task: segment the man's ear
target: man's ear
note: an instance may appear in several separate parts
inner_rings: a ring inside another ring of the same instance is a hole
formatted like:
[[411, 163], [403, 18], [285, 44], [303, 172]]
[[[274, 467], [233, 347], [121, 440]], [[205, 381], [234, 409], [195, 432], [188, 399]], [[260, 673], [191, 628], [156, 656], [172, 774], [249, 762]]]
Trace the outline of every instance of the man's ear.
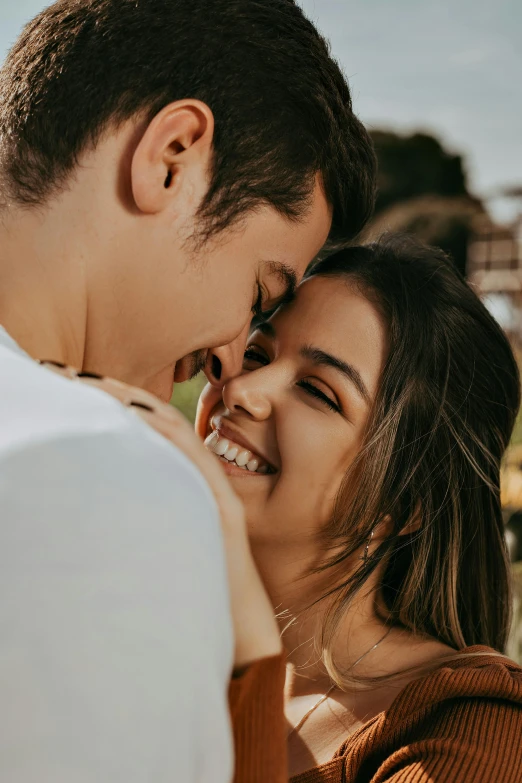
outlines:
[[208, 186], [208, 172], [210, 168], [214, 130], [214, 118], [211, 110], [204, 102], [188, 99], [174, 102], [166, 106], [154, 117], [145, 130], [133, 154], [131, 166], [131, 189], [136, 206], [142, 213], [155, 214], [169, 206], [183, 188], [184, 181], [191, 177], [194, 181], [189, 191], [193, 198], [201, 199]]

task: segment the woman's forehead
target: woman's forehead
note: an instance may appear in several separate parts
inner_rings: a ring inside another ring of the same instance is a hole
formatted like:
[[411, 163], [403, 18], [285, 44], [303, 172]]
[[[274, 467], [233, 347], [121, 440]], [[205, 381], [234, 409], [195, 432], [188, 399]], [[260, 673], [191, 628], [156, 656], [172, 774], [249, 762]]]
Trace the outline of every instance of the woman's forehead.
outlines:
[[274, 329], [276, 338], [282, 347], [297, 353], [305, 346], [312, 346], [357, 366], [372, 396], [376, 391], [385, 358], [387, 341], [382, 317], [374, 303], [356, 287], [339, 278], [329, 277], [313, 277], [304, 281], [298, 288], [295, 300], [276, 313], [270, 322]]
[[360, 333], [377, 328], [380, 333], [382, 329], [380, 313], [373, 302], [356, 285], [340, 277], [318, 276], [306, 279], [298, 287], [294, 301], [280, 309], [273, 318], [275, 326], [279, 321], [285, 327], [302, 331], [309, 329], [318, 334], [324, 335], [326, 339], [344, 342], [348, 332], [355, 330]]

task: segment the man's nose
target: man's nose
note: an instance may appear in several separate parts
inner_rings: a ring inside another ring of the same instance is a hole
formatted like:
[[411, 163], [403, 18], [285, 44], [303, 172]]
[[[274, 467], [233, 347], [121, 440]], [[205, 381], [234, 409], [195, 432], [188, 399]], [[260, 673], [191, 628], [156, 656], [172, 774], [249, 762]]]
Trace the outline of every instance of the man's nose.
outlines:
[[208, 380], [212, 385], [220, 388], [231, 379], [241, 374], [243, 366], [245, 348], [250, 328], [249, 322], [237, 337], [231, 342], [223, 346], [208, 350], [205, 368], [205, 374]]

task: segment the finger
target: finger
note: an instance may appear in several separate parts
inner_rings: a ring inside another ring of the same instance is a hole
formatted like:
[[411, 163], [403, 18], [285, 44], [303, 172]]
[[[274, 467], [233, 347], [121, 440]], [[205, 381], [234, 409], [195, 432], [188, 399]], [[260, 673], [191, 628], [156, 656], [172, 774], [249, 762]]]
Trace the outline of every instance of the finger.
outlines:
[[112, 379], [105, 378], [100, 380], [92, 379], [93, 380], [86, 379], [86, 382], [118, 398], [125, 406], [137, 408], [166, 420], [175, 425], [183, 427], [187, 427], [192, 431], [190, 425], [182, 414], [170, 404], [164, 402], [151, 393], [137, 387], [126, 385]]
[[[115, 379], [90, 372], [80, 372], [69, 366], [53, 361], [42, 361], [41, 364], [51, 371], [70, 380], [89, 385], [109, 394], [131, 410], [150, 426], [180, 449], [198, 468], [206, 479], [220, 507], [223, 519], [230, 523], [233, 519], [241, 517], [242, 504], [232, 489], [221, 466], [214, 456], [209, 453], [184, 416], [172, 406], [158, 399], [151, 393], [139, 388], [131, 386]], [[234, 513], [222, 513], [225, 507]]]
[[81, 372], [69, 366], [53, 361], [42, 361], [41, 364], [51, 371], [66, 378], [90, 385], [109, 394], [127, 406], [141, 407], [173, 422], [179, 422], [181, 426], [184, 421], [184, 417], [170, 405], [160, 400], [152, 394], [140, 388], [131, 386], [116, 379], [90, 372]]
[[48, 370], [63, 377], [70, 379], [76, 378], [77, 373], [75, 369], [67, 365], [55, 362], [45, 360], [38, 362]]

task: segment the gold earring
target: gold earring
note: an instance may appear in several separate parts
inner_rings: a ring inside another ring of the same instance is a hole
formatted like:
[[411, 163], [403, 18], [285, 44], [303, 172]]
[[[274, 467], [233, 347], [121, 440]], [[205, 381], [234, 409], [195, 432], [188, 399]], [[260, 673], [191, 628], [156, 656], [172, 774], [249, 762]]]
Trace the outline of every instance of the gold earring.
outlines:
[[374, 536], [374, 530], [372, 530], [368, 539], [365, 546], [364, 552], [361, 558], [360, 559], [364, 562], [362, 563], [366, 564], [369, 558], [369, 548], [372, 540]]

